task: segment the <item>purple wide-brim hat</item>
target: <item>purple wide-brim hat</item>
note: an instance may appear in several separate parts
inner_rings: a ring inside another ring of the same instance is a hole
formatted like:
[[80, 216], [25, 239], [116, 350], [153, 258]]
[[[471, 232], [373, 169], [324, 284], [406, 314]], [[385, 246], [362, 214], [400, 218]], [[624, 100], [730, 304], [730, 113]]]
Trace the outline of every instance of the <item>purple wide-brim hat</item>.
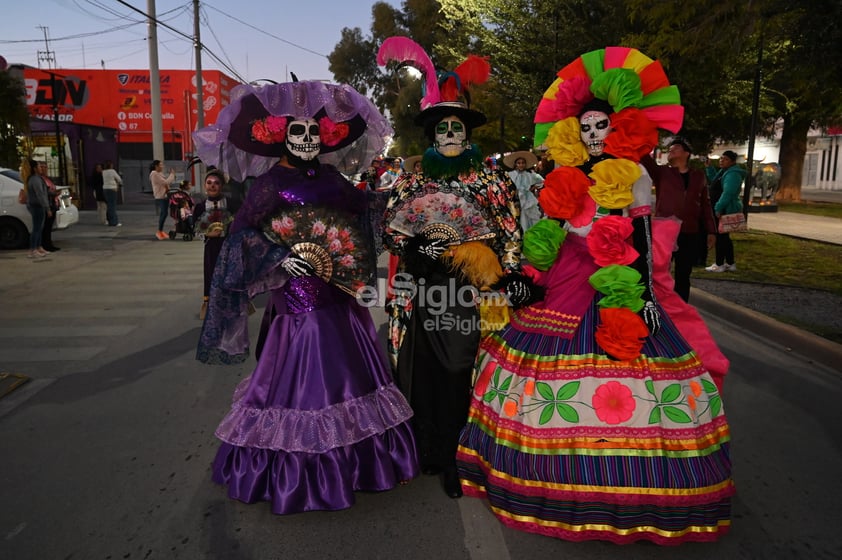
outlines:
[[295, 118], [318, 118], [326, 116], [335, 123], [346, 123], [349, 127], [349, 134], [344, 140], [333, 146], [323, 145], [319, 157], [319, 162], [333, 165], [346, 174], [356, 173], [366, 166], [376, 154], [381, 152], [393, 130], [386, 119], [370, 100], [347, 84], [328, 84], [318, 81], [302, 81], [278, 84], [254, 86], [249, 84], [239, 85], [232, 89], [229, 104], [221, 110], [215, 123], [193, 133], [197, 156], [207, 165], [222, 169], [238, 182], [250, 176], [256, 177], [266, 172], [280, 160], [282, 143], [272, 144], [261, 143], [250, 136], [253, 123], [270, 115]]

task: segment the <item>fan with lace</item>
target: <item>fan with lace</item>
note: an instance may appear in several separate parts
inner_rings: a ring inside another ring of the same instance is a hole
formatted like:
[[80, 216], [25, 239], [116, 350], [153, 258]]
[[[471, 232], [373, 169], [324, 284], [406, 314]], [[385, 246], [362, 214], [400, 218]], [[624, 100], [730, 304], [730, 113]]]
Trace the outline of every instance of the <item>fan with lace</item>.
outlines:
[[401, 233], [411, 236], [422, 235], [432, 240], [443, 240], [448, 245], [459, 245], [467, 242], [494, 238], [496, 235], [491, 224], [478, 207], [469, 200], [456, 194], [439, 191], [433, 191], [404, 201], [394, 212], [394, 216], [388, 226]]
[[372, 283], [376, 273], [376, 263], [374, 249], [357, 219], [346, 214], [316, 206], [306, 206], [283, 210], [269, 217], [264, 225], [264, 233], [271, 241], [285, 246], [312, 266], [319, 278], [334, 285], [349, 294], [354, 295], [363, 287]]

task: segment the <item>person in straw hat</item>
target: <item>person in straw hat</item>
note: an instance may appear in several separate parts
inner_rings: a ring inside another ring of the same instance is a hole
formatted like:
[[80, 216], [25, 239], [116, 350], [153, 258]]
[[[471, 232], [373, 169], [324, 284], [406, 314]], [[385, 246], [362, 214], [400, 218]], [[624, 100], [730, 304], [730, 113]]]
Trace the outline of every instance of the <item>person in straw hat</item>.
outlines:
[[512, 170], [507, 173], [517, 188], [521, 207], [520, 223], [525, 232], [544, 216], [538, 202], [537, 193], [545, 181], [534, 169], [538, 162], [537, 157], [530, 151], [516, 151], [503, 156], [503, 165]]

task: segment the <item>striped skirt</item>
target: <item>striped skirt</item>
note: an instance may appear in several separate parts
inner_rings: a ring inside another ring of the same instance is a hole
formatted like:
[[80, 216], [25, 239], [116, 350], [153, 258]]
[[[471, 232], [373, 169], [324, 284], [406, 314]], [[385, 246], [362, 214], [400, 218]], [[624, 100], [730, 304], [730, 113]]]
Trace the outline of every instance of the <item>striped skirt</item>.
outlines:
[[734, 494], [729, 453], [730, 434], [721, 398], [713, 379], [665, 315], [658, 335], [647, 339], [639, 357], [631, 361], [611, 360], [593, 339], [598, 312], [595, 300], [571, 338], [522, 331], [511, 325], [483, 339], [475, 368], [475, 382], [467, 425], [461, 432], [457, 458], [464, 494], [488, 499], [493, 513], [508, 527], [574, 541], [599, 539], [623, 544], [643, 539], [662, 544], [676, 544], [687, 541], [712, 541], [728, 531], [730, 524], [730, 497]]

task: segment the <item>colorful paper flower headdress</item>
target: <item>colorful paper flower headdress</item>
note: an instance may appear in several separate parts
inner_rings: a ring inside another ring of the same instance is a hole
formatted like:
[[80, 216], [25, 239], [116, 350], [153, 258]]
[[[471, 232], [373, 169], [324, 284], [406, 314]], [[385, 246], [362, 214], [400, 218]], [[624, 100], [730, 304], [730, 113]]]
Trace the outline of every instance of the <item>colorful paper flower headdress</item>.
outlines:
[[571, 146], [578, 137], [578, 123], [575, 127], [568, 119], [578, 116], [586, 105], [596, 99], [607, 102], [613, 110], [611, 120], [613, 145], [605, 148], [612, 156], [637, 160], [657, 145], [657, 127], [676, 133], [681, 128], [684, 112], [677, 87], [670, 84], [661, 64], [633, 48], [623, 47], [608, 47], [583, 54], [557, 73], [557, 78], [544, 93], [535, 115], [535, 146], [546, 147], [550, 153], [565, 154], [580, 151]]

